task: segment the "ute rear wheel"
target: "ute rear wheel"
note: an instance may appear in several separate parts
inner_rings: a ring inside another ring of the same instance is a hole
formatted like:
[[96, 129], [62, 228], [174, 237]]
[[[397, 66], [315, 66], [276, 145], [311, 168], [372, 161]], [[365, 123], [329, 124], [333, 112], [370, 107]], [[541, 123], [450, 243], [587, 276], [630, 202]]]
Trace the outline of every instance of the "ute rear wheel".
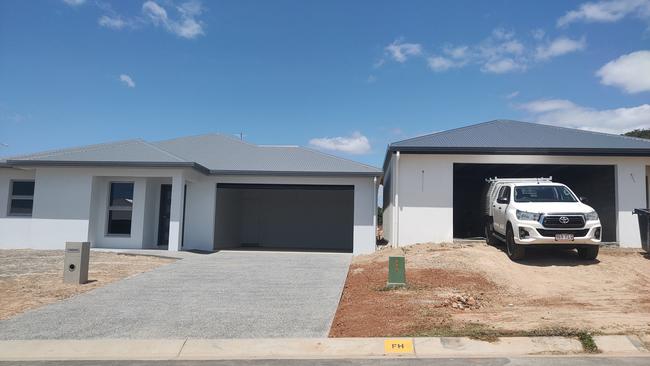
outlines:
[[516, 244], [514, 238], [514, 233], [511, 225], [508, 224], [506, 232], [506, 248], [508, 256], [511, 260], [516, 261], [524, 258], [525, 254], [525, 247], [522, 245]]
[[485, 225], [484, 229], [486, 242], [488, 245], [495, 246], [499, 244], [499, 243], [493, 232], [492, 225], [488, 222], [486, 222]]
[[599, 251], [599, 246], [597, 245], [591, 245], [589, 246], [581, 247], [577, 248], [579, 257], [582, 259], [587, 260], [594, 260], [597, 258]]

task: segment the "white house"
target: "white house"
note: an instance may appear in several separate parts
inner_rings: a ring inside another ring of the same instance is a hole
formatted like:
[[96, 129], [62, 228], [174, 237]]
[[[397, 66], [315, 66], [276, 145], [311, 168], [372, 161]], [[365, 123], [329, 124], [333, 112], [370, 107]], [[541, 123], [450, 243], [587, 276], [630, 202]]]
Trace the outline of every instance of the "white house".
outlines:
[[0, 160], [0, 248], [63, 248], [66, 241], [90, 241], [94, 247], [115, 248], [167, 248], [171, 251], [186, 250], [213, 250], [243, 246], [338, 250], [362, 253], [374, 251], [375, 243], [377, 188], [382, 173], [379, 169], [297, 146], [258, 146], [222, 135], [210, 134], [156, 142], [133, 140], [39, 153]]
[[484, 220], [479, 206], [486, 177], [529, 177], [552, 176], [553, 180], [567, 184], [580, 196], [587, 197], [589, 205], [596, 209], [603, 225], [603, 241], [619, 243], [622, 247], [641, 247], [637, 217], [632, 214], [633, 209], [648, 207], [648, 177], [650, 173], [650, 141], [628, 137], [515, 121], [497, 120], [391, 143], [388, 148], [383, 168], [384, 172], [383, 220], [384, 236], [392, 245], [400, 246], [424, 242], [449, 242], [456, 238], [482, 237]]

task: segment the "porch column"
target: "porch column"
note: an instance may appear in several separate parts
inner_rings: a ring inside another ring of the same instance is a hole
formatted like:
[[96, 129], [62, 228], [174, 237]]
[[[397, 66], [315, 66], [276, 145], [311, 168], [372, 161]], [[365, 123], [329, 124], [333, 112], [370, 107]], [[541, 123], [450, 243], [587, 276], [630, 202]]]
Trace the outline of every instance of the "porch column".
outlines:
[[184, 206], [185, 176], [181, 173], [172, 177], [171, 207], [168, 248], [169, 251], [180, 251], [182, 242], [183, 214]]

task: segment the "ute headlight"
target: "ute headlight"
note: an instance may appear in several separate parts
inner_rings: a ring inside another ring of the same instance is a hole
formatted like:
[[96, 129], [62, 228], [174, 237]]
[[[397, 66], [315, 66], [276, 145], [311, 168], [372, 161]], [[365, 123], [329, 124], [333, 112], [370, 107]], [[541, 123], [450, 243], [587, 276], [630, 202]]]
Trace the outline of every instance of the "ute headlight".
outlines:
[[525, 211], [517, 210], [516, 212], [516, 216], [518, 220], [534, 221], [538, 221], [540, 217], [540, 214], [538, 213], [529, 212]]
[[593, 211], [585, 214], [585, 219], [588, 221], [594, 221], [599, 219], [599, 217], [596, 211]]

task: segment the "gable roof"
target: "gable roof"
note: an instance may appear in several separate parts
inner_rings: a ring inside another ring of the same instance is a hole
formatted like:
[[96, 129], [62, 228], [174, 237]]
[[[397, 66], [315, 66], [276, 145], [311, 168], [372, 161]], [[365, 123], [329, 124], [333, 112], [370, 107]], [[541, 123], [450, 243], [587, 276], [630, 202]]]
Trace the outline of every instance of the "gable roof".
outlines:
[[207, 134], [209, 135], [192, 136], [157, 142], [149, 142], [139, 139], [85, 146], [11, 157], [0, 161], [0, 165], [11, 166], [128, 166], [151, 167], [192, 167], [206, 174], [252, 174], [317, 175], [361, 175], [378, 176], [382, 174], [378, 168], [326, 154], [313, 150], [296, 146], [259, 146], [219, 134]]
[[454, 154], [492, 154], [537, 155], [612, 156], [641, 156], [650, 157], [650, 140], [534, 123], [509, 120], [495, 120], [412, 138], [392, 143], [388, 146], [384, 163], [384, 171], [392, 153], [398, 151], [408, 153]]

